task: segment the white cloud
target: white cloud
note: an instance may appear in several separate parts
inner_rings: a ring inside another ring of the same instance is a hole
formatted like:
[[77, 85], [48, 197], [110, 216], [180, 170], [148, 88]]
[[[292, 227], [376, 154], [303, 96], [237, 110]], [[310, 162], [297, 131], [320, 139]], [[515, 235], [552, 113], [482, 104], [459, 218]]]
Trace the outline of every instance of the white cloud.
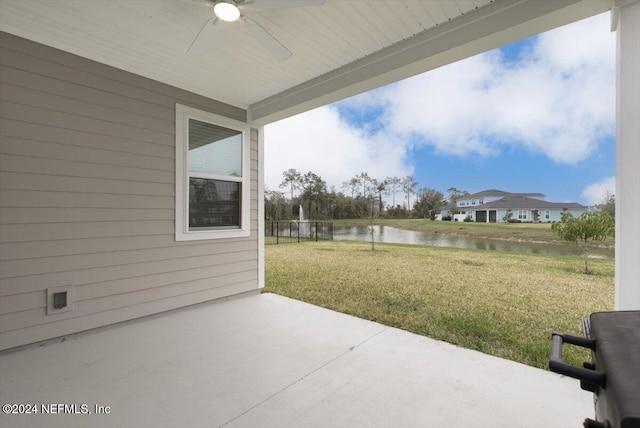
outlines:
[[266, 126], [266, 185], [274, 189], [282, 181], [282, 171], [290, 168], [316, 172], [330, 184], [339, 188], [341, 182], [362, 171], [378, 177], [411, 175], [410, 148], [421, 145], [432, 145], [438, 152], [458, 156], [493, 156], [510, 147], [522, 148], [562, 164], [575, 164], [589, 157], [597, 148], [599, 140], [614, 133], [615, 115], [615, 35], [609, 31], [609, 15], [605, 14], [539, 35], [519, 60], [505, 59], [499, 50], [482, 54], [344, 101], [339, 106], [345, 111], [375, 112], [372, 122], [349, 121], [349, 115], [341, 117], [337, 106], [325, 107]]
[[292, 167], [302, 173], [311, 171], [322, 177], [329, 186], [335, 186], [339, 191], [342, 182], [359, 173], [365, 171], [372, 177], [383, 179], [390, 175], [402, 176], [413, 173], [411, 166], [406, 163], [404, 147], [396, 142], [392, 137], [386, 138], [383, 132], [371, 136], [366, 131], [353, 126], [341, 119], [337, 109], [329, 105], [265, 126], [265, 162], [266, 166], [265, 179], [266, 186], [275, 191], [283, 179], [282, 173]]
[[607, 30], [608, 18], [602, 15], [540, 35], [529, 53], [517, 63], [508, 62], [496, 51], [470, 58], [406, 80], [390, 86], [380, 94], [384, 103], [388, 104], [388, 126], [398, 134], [411, 135], [441, 152], [456, 155], [495, 155], [506, 146], [517, 146], [546, 156], [557, 163], [573, 164], [585, 159], [596, 149], [598, 140], [603, 136], [612, 134], [615, 118], [615, 37]]
[[606, 177], [600, 181], [589, 185], [584, 189], [581, 196], [585, 201], [586, 199], [588, 205], [594, 205], [602, 203], [607, 195], [614, 195], [615, 193], [616, 181], [615, 177]]

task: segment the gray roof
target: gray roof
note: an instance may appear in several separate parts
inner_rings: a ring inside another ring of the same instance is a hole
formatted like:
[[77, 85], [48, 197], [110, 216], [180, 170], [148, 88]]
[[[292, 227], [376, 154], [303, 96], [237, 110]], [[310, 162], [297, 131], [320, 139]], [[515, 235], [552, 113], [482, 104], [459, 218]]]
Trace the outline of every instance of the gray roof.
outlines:
[[478, 198], [488, 196], [510, 196], [510, 195], [514, 196], [535, 197], [545, 197], [546, 195], [539, 193], [513, 193], [505, 191], [494, 189], [489, 189], [466, 196], [460, 199], [465, 199]]
[[564, 209], [586, 209], [587, 207], [578, 203], [572, 202], [550, 202], [538, 199], [534, 199], [520, 194], [508, 194], [508, 195], [498, 200], [486, 204], [470, 207], [464, 207], [464, 209], [473, 211], [477, 210], [492, 209]]

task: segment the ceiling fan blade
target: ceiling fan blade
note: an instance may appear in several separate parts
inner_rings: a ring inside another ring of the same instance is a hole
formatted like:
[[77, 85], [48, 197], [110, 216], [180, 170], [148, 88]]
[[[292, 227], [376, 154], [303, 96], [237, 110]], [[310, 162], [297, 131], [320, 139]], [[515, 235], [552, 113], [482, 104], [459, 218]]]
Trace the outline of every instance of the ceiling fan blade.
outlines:
[[190, 46], [188, 52], [195, 55], [206, 55], [212, 46], [214, 46], [222, 26], [216, 25], [217, 18], [212, 18], [206, 22]]
[[252, 20], [244, 17], [241, 21], [243, 27], [255, 41], [258, 44], [266, 50], [273, 56], [278, 59], [283, 61], [289, 59], [293, 54], [279, 41], [275, 37], [256, 22]]
[[256, 0], [252, 1], [248, 1], [238, 4], [238, 8], [242, 11], [247, 13], [281, 9], [298, 8], [317, 6], [322, 6], [325, 2], [325, 0]]

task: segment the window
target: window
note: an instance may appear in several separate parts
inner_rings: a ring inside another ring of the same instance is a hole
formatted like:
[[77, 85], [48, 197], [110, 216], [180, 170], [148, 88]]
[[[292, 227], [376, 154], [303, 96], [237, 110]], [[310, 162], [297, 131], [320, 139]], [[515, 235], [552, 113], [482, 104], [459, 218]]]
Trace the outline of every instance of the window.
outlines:
[[518, 213], [518, 219], [521, 220], [527, 220], [527, 211], [523, 210], [519, 210]]
[[176, 241], [240, 237], [249, 236], [249, 128], [246, 123], [223, 117], [214, 114], [177, 104], [176, 109]]
[[545, 220], [550, 220], [550, 212], [551, 211], [547, 210], [545, 212]]

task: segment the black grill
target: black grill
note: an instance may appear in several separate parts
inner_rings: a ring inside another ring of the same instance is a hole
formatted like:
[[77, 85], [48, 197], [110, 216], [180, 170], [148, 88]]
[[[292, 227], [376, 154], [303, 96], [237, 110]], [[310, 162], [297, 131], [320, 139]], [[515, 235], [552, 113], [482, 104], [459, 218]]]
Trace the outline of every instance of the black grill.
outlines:
[[[585, 338], [554, 332], [552, 336], [552, 349], [549, 365], [551, 371], [572, 377], [580, 380], [581, 388], [594, 393], [595, 403], [595, 420], [587, 419], [583, 422], [586, 428], [640, 428], [640, 311], [593, 312], [583, 323]], [[562, 347], [564, 343], [570, 344], [591, 349], [592, 362], [585, 362], [582, 368], [562, 362]]]

